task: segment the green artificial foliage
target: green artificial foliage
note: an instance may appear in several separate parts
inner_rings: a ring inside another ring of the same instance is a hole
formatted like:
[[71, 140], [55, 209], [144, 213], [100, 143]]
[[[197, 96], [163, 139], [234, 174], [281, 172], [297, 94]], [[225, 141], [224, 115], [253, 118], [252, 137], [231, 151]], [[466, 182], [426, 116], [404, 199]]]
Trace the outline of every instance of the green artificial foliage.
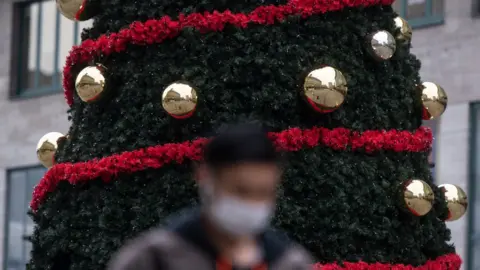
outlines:
[[[365, 36], [377, 30], [395, 31], [393, 19], [396, 15], [387, 5], [365, 8], [353, 8], [305, 18], [290, 16], [284, 22], [271, 25], [251, 25], [243, 30], [230, 26], [219, 32], [200, 33], [192, 28], [184, 29], [179, 36], [156, 45], [144, 46], [129, 45], [125, 51], [97, 60], [106, 67], [108, 97], [93, 104], [83, 103], [77, 96], [69, 114], [71, 118], [70, 139], [61, 142], [56, 158], [58, 163], [86, 161], [118, 153], [171, 142], [180, 142], [206, 136], [226, 124], [242, 121], [257, 121], [273, 132], [293, 127], [307, 128], [318, 126], [330, 128], [343, 127], [357, 131], [391, 129], [414, 131], [422, 124], [420, 94], [414, 87], [419, 81], [420, 62], [411, 54], [409, 45], [399, 45], [393, 58], [384, 62], [375, 61], [365, 50]], [[446, 215], [446, 206], [438, 189], [432, 182], [426, 153], [415, 153], [384, 151], [368, 154], [363, 152], [339, 151], [320, 146], [286, 154], [287, 164], [275, 223], [308, 248], [320, 262], [355, 261], [398, 263], [421, 265], [429, 259], [455, 251], [446, 241], [451, 238], [448, 229], [437, 217]], [[162, 168], [118, 175], [113, 181], [106, 183], [100, 179], [74, 185], [64, 181], [51, 193], [32, 216], [37, 226], [32, 237], [33, 249], [29, 270], [102, 270], [111, 256], [126, 240], [149, 228], [157, 226], [169, 215], [196, 202], [197, 198], [190, 162], [181, 164], [168, 164]], [[93, 28], [84, 31], [83, 40], [118, 31], [134, 21], [201, 11], [230, 9], [235, 12], [244, 12], [265, 4], [282, 4], [286, 1], [227, 1], [101, 0], [100, 5], [103, 11], [95, 20]], [[332, 66], [343, 72], [350, 88], [344, 104], [336, 111], [326, 114], [313, 111], [301, 97], [300, 92], [305, 77], [310, 71], [324, 65]], [[170, 117], [161, 106], [161, 93], [166, 86], [178, 80], [187, 81], [197, 89], [199, 101], [196, 113], [189, 119], [179, 120]], [[436, 195], [434, 210], [424, 217], [415, 217], [398, 207], [399, 183], [412, 178], [422, 179], [431, 185]], [[74, 77], [84, 67], [75, 67]]]

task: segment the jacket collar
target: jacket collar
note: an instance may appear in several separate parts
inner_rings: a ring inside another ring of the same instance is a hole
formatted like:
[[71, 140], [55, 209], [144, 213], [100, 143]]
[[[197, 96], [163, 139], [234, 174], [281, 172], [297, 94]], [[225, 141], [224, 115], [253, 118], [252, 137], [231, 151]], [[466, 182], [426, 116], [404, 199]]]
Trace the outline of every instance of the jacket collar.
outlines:
[[[174, 232], [203, 251], [210, 255], [214, 262], [218, 257], [218, 252], [211, 241], [209, 240], [203, 223], [201, 219], [202, 215], [199, 207], [185, 212], [184, 212], [182, 216], [176, 219], [171, 220], [169, 228]], [[281, 256], [288, 246], [289, 242], [288, 238], [281, 235], [279, 232], [269, 228], [258, 236], [259, 243], [263, 250], [264, 260], [269, 266]]]

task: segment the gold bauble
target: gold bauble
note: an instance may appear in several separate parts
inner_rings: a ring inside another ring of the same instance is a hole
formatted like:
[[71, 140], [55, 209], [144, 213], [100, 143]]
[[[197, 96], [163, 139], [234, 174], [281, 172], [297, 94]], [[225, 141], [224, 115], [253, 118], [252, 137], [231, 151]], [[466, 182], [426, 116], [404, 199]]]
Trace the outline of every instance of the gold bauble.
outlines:
[[106, 81], [104, 74], [105, 67], [98, 65], [96, 66], [89, 66], [83, 69], [77, 76], [75, 85], [76, 91], [81, 100], [88, 103], [93, 102], [99, 99], [103, 93], [105, 89], [105, 85]]
[[303, 90], [303, 94], [307, 101], [312, 107], [314, 109], [319, 112], [325, 113], [333, 111], [339, 108], [344, 101], [348, 89], [346, 80], [342, 72], [332, 67], [326, 66], [312, 71], [308, 74], [305, 80]]
[[402, 204], [405, 209], [411, 213], [416, 216], [423, 216], [427, 214], [432, 208], [434, 200], [434, 194], [432, 189], [426, 182], [416, 179], [412, 179], [414, 180], [409, 180], [403, 183], [401, 192], [403, 201]]
[[422, 96], [423, 112], [422, 118], [425, 120], [431, 120], [436, 118], [443, 114], [447, 106], [448, 98], [446, 93], [443, 88], [436, 84], [431, 82], [424, 82], [420, 87]]
[[197, 92], [193, 87], [186, 83], [181, 82], [177, 82], [170, 85], [163, 91], [162, 98], [162, 105], [166, 112], [171, 116], [177, 119], [183, 119], [188, 118], [192, 116], [196, 108], [197, 104]]
[[[84, 21], [90, 19], [98, 13], [98, 9], [99, 5], [98, 3], [92, 1], [88, 2], [90, 0], [56, 0], [56, 4], [58, 9], [63, 16], [71, 20], [78, 21]], [[88, 3], [88, 9], [87, 6], [87, 1]]]
[[467, 195], [463, 189], [455, 185], [451, 184], [444, 184], [439, 186], [440, 190], [443, 192], [445, 199], [447, 203], [448, 211], [448, 218], [444, 221], [454, 221], [460, 218], [466, 213], [468, 205]]
[[50, 132], [41, 137], [37, 144], [36, 151], [38, 160], [42, 163], [41, 164], [47, 168], [50, 168], [55, 164], [54, 157], [58, 147], [57, 141], [65, 135], [58, 132]]
[[396, 42], [394, 37], [387, 31], [382, 30], [376, 32], [372, 34], [367, 37], [367, 48], [371, 55], [377, 60], [383, 61], [391, 58], [394, 54], [396, 50]]
[[395, 25], [396, 29], [396, 37], [397, 41], [399, 41], [405, 44], [406, 43], [410, 43], [412, 38], [412, 29], [406, 20], [399, 16], [397, 16], [394, 20]]

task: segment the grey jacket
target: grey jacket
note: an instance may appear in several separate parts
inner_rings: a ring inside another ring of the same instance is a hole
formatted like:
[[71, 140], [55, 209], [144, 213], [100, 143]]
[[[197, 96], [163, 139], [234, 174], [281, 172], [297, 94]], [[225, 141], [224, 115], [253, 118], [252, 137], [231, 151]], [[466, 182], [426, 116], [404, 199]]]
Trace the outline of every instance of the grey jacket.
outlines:
[[[208, 240], [202, 227], [199, 216], [193, 215], [188, 218], [183, 218], [182, 222], [170, 228], [152, 230], [132, 241], [122, 248], [112, 259], [107, 269], [112, 270], [232, 270], [217, 267], [216, 252], [212, 245]], [[264, 250], [265, 260], [264, 269], [273, 270], [311, 270], [312, 260], [306, 251], [298, 245], [292, 242], [277, 232], [269, 230], [259, 238]]]

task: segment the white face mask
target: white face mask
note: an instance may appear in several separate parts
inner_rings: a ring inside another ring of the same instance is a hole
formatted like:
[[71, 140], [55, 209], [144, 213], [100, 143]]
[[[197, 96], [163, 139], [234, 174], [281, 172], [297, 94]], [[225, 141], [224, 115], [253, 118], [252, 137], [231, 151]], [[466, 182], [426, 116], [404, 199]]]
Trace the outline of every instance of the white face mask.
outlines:
[[206, 203], [208, 214], [214, 223], [222, 229], [231, 234], [239, 236], [253, 235], [262, 232], [269, 224], [273, 213], [274, 208], [271, 204], [265, 203], [248, 203], [236, 198], [223, 196], [218, 198], [212, 198], [212, 190], [211, 187], [204, 190], [204, 196], [208, 197], [204, 199], [204, 203]]

